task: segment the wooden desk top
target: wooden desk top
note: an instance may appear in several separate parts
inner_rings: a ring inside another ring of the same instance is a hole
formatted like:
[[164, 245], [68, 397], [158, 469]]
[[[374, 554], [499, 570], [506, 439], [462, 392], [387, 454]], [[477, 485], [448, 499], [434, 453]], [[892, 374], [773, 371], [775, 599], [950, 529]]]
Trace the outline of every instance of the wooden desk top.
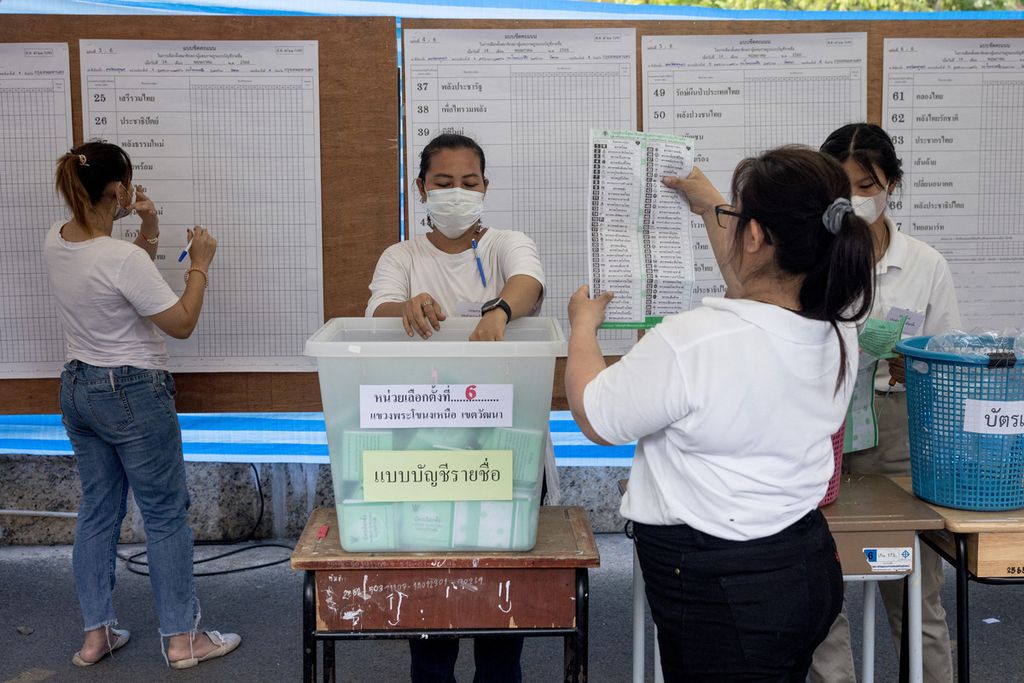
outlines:
[[[929, 509], [928, 505], [913, 496], [909, 496], [886, 477], [878, 475], [842, 476], [837, 501], [821, 509], [833, 533], [872, 531], [894, 531], [942, 529], [944, 525], [941, 515]], [[625, 491], [628, 480], [623, 479], [618, 482], [620, 493]]]
[[845, 475], [841, 477], [838, 500], [821, 509], [833, 533], [872, 531], [889, 531], [942, 529], [944, 525], [942, 517], [922, 501], [903, 490], [887, 477], [879, 475]]
[[[998, 532], [1010, 533], [1017, 532], [1024, 532], [1024, 509], [1020, 510], [985, 512], [953, 509], [921, 501], [944, 518], [945, 528], [954, 533], [975, 533]], [[893, 481], [904, 490], [912, 493], [912, 480], [910, 476], [904, 477], [894, 477]]]
[[[600, 561], [597, 546], [585, 511], [578, 507], [540, 506], [536, 548], [528, 552], [479, 551], [475, 552], [425, 552], [351, 553], [342, 549], [339, 543], [337, 515], [334, 508], [318, 508], [313, 511], [291, 557], [291, 568], [299, 570], [321, 570], [414, 568], [488, 568], [533, 567], [553, 568], [566, 567], [599, 567]], [[323, 524], [329, 525], [326, 537], [318, 541], [317, 532]]]

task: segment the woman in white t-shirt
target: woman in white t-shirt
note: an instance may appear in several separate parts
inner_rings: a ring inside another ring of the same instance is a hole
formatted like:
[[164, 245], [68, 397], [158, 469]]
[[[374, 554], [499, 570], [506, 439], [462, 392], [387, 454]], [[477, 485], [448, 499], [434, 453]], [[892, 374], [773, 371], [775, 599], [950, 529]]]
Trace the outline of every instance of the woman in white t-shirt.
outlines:
[[[874, 242], [875, 290], [871, 317], [885, 320], [907, 316], [904, 335], [933, 335], [960, 328], [960, 316], [949, 265], [940, 253], [922, 241], [903, 233], [885, 213], [891, 195], [901, 184], [904, 172], [890, 136], [876, 124], [856, 123], [837, 128], [823, 144], [820, 150], [843, 164], [851, 185], [855, 210], [870, 226]], [[902, 356], [888, 361], [879, 361], [874, 380], [878, 440], [876, 446], [844, 455], [844, 467], [854, 474], [881, 474], [889, 476], [909, 476], [911, 472], [907, 428], [908, 420], [904, 382], [905, 370]], [[924, 679], [933, 683], [952, 682], [951, 642], [941, 597], [944, 576], [942, 559], [930, 548], [922, 544], [920, 556], [921, 575]], [[844, 609], [836, 620], [828, 637], [815, 653], [810, 680], [823, 683], [856, 683], [848, 620]], [[897, 650], [900, 646], [903, 610], [903, 582], [879, 582], [879, 587]]]
[[[521, 232], [484, 227], [481, 221], [483, 200], [487, 187], [484, 152], [473, 139], [457, 134], [441, 134], [423, 148], [416, 184], [420, 200], [426, 203], [430, 233], [391, 245], [379, 259], [370, 285], [371, 295], [366, 311], [368, 317], [401, 317], [407, 334], [429, 338], [449, 316], [480, 316], [470, 341], [501, 341], [509, 321], [536, 312], [540, 305], [544, 286], [544, 274], [534, 241]], [[522, 678], [520, 659], [524, 638], [515, 636], [476, 638], [474, 644], [475, 680], [484, 683], [520, 683]], [[452, 681], [460, 644], [457, 639], [412, 639], [410, 643], [412, 683], [448, 683]], [[550, 439], [545, 464], [547, 493], [558, 491]]]
[[621, 512], [632, 524], [649, 602], [657, 629], [665, 681], [804, 681], [815, 646], [824, 638], [842, 603], [842, 577], [834, 543], [818, 506], [834, 469], [831, 436], [843, 421], [856, 373], [856, 320], [868, 310], [872, 290], [871, 243], [867, 225], [852, 212], [849, 183], [840, 165], [816, 151], [790, 146], [742, 161], [733, 175], [731, 207], [697, 168], [687, 177], [664, 180], [685, 195], [693, 212], [701, 215], [728, 289], [726, 299], [704, 298], [702, 307], [666, 318], [617, 363], [607, 368], [595, 336], [612, 292], [591, 299], [583, 286], [569, 303], [571, 330], [565, 388], [575, 420], [590, 439], [603, 445], [639, 441]]
[[[112, 603], [118, 538], [130, 487], [144, 519], [150, 576], [159, 622], [162, 652], [171, 668], [186, 668], [230, 652], [241, 642], [236, 634], [197, 630], [201, 610], [194, 589], [192, 565], [193, 536], [187, 518], [189, 502], [172, 378], [167, 371], [167, 351], [159, 330], [177, 338], [188, 338], [197, 324], [217, 241], [199, 225], [189, 231], [191, 263], [182, 296], [175, 295], [153, 264], [159, 238], [158, 211], [141, 186], [132, 187], [132, 162], [121, 148], [105, 142], [87, 142], [63, 155], [57, 163], [56, 186], [72, 211], [72, 218], [55, 222], [45, 238], [44, 260], [64, 331], [67, 361], [60, 378], [60, 399], [63, 421], [74, 451], [83, 489], [74, 534], [73, 571], [85, 629], [84, 643], [71, 659], [76, 666], [91, 666], [129, 641], [129, 631], [113, 628], [117, 622]], [[139, 234], [132, 243], [112, 238], [113, 222], [134, 212], [142, 219]]]
[[457, 134], [444, 134], [433, 139], [423, 150], [416, 184], [420, 200], [426, 203], [430, 233], [391, 245], [379, 259], [370, 285], [371, 295], [366, 312], [369, 317], [401, 317], [407, 333], [429, 338], [448, 316], [481, 316], [470, 340], [503, 340], [505, 326], [513, 319], [533, 313], [539, 308], [544, 286], [544, 274], [534, 241], [521, 232], [484, 227], [481, 219], [487, 183], [484, 152], [473, 139]]

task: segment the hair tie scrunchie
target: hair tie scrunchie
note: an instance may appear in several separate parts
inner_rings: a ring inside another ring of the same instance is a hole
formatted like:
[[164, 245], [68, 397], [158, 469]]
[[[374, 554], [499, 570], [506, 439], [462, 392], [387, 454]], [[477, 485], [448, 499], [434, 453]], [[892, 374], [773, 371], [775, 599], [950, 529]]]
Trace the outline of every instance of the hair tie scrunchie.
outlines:
[[80, 166], [84, 166], [86, 167], [90, 165], [87, 162], [87, 158], [84, 154], [80, 154], [78, 155], [77, 155]]
[[824, 225], [827, 230], [834, 235], [838, 234], [842, 226], [843, 220], [847, 213], [852, 213], [854, 210], [850, 200], [843, 197], [839, 197], [827, 208], [823, 214], [822, 219]]

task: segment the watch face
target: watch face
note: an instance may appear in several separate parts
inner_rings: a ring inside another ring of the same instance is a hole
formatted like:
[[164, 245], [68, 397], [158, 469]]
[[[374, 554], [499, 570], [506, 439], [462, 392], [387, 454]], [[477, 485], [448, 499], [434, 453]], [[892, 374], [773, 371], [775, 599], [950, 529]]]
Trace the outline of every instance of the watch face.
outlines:
[[491, 300], [487, 301], [482, 304], [481, 309], [484, 313], [495, 308], [499, 306], [500, 298], [496, 298]]

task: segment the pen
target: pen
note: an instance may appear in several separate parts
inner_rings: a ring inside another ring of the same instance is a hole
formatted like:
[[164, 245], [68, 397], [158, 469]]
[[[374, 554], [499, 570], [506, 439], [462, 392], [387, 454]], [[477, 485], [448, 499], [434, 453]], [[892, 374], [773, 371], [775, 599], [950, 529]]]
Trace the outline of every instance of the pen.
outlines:
[[483, 268], [481, 260], [477, 252], [477, 243], [475, 239], [471, 240], [471, 244], [474, 256], [478, 270], [483, 286], [486, 287], [487, 285], [486, 279]]
[[179, 263], [183, 261], [186, 257], [192, 245], [194, 239], [194, 235], [193, 238], [189, 240], [185, 248], [181, 253], [178, 258]]

